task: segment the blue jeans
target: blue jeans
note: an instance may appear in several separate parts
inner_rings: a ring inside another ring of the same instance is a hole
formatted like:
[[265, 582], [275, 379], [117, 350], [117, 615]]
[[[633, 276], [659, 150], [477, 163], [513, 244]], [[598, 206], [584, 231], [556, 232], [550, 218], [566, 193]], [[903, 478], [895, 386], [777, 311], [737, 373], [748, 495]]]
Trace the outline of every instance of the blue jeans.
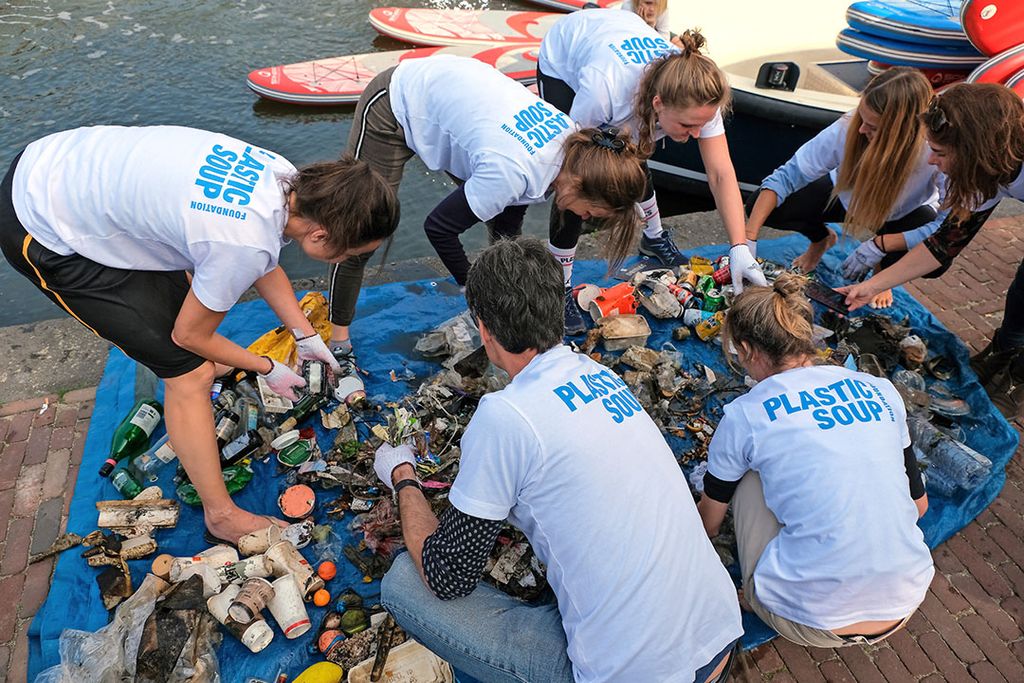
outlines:
[[460, 671], [484, 682], [569, 683], [573, 681], [572, 666], [567, 654], [567, 642], [556, 604], [529, 604], [505, 594], [483, 582], [468, 596], [448, 601], [439, 600], [428, 590], [408, 553], [401, 553], [381, 583], [381, 603], [407, 633]]

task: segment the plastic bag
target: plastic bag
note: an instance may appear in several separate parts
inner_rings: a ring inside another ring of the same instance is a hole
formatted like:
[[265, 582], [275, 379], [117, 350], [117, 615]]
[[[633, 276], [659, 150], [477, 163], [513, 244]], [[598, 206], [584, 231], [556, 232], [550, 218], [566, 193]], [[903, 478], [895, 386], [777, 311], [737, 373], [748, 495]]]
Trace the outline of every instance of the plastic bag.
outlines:
[[116, 683], [135, 680], [135, 663], [143, 628], [154, 607], [159, 596], [171, 586], [152, 574], [148, 574], [139, 589], [118, 607], [111, 623], [93, 633], [71, 629], [63, 630], [59, 640], [59, 650], [61, 663], [43, 671], [35, 678], [35, 683]]
[[[295, 366], [297, 361], [296, 346], [294, 336], [286, 326], [282, 325], [265, 333], [248, 346], [248, 350], [258, 355], [266, 355], [273, 359], [290, 366]], [[299, 306], [316, 331], [327, 344], [330, 340], [331, 326], [328, 316], [328, 307], [327, 300], [321, 292], [308, 292], [299, 302]]]

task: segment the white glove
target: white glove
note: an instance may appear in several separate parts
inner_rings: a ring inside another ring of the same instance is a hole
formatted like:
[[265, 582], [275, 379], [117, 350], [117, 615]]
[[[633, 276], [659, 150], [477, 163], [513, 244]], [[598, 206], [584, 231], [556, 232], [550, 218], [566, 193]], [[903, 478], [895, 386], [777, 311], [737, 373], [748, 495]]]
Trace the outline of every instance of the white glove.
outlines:
[[392, 474], [395, 468], [405, 463], [411, 464], [415, 469], [415, 461], [413, 451], [408, 445], [404, 444], [393, 446], [385, 443], [377, 449], [374, 462], [374, 469], [377, 476], [389, 489], [393, 489]]
[[885, 254], [872, 240], [866, 240], [860, 244], [856, 250], [845, 259], [842, 265], [842, 272], [844, 277], [849, 280], [855, 281], [859, 280], [877, 265], [884, 258]]
[[262, 375], [270, 389], [279, 395], [291, 401], [298, 401], [298, 396], [294, 389], [305, 387], [306, 383], [305, 379], [285, 365], [275, 360], [270, 359], [273, 364], [272, 369], [267, 373]]
[[747, 244], [738, 244], [730, 249], [729, 258], [730, 271], [735, 294], [742, 294], [744, 278], [754, 285], [767, 286], [767, 281], [760, 267]]
[[753, 258], [756, 259], [757, 251], [757, 239], [747, 239], [746, 244]]
[[299, 338], [296, 334], [296, 342], [298, 357], [299, 361], [310, 360], [314, 360], [323, 362], [329, 365], [336, 374], [341, 374], [341, 369], [340, 365], [318, 333], [315, 332], [308, 336]]

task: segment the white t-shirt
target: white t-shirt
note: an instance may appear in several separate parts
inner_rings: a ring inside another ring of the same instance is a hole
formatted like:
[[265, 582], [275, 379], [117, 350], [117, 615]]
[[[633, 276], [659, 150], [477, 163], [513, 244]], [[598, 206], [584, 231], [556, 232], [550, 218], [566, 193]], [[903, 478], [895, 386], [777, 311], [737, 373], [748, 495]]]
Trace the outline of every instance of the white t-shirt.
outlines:
[[193, 271], [192, 289], [202, 304], [213, 311], [227, 311], [254, 281], [276, 268], [288, 214], [284, 184], [297, 170], [290, 162], [274, 153], [221, 134], [175, 126], [136, 127], [100, 126], [78, 128], [53, 134], [29, 144], [18, 164], [13, 181], [12, 197], [16, 214], [28, 233], [43, 246], [64, 256], [74, 253], [109, 267], [141, 271]]
[[760, 472], [767, 505], [785, 528], [767, 546], [754, 572], [757, 597], [769, 611], [796, 622], [821, 629], [833, 629], [866, 620], [892, 620], [906, 617], [922, 603], [934, 573], [932, 558], [917, 524], [918, 512], [910, 496], [903, 451], [910, 443], [903, 401], [889, 381], [835, 366], [797, 368], [771, 376], [729, 404], [709, 446], [708, 472], [719, 479], [736, 482], [749, 470]]
[[390, 103], [396, 119], [404, 131], [406, 143], [431, 170], [448, 172], [465, 181], [464, 189], [469, 206], [481, 221], [491, 220], [508, 206], [543, 202], [550, 186], [561, 168], [564, 142], [577, 128], [569, 117], [493, 68], [475, 59], [445, 55], [401, 62], [394, 72], [390, 87]]
[[504, 390], [484, 396], [463, 438], [460, 468], [449, 499], [463, 513], [492, 520], [508, 520], [525, 532], [540, 559], [546, 564], [568, 641], [568, 651], [577, 681], [693, 681], [694, 672], [742, 634], [735, 588], [707, 538], [684, 477], [661, 433], [622, 381], [612, 371], [561, 345], [534, 358]]
[[[635, 14], [605, 9], [589, 9], [571, 13], [555, 23], [542, 40], [538, 60], [540, 71], [546, 75], [564, 81], [576, 94], [569, 115], [582, 127], [608, 125], [630, 129], [635, 138], [638, 134], [639, 122], [635, 115], [635, 102], [643, 73], [648, 64], [668, 53], [681, 51]], [[710, 138], [725, 134], [720, 110], [701, 130], [699, 137]], [[665, 136], [659, 126], [655, 131], [655, 140]]]

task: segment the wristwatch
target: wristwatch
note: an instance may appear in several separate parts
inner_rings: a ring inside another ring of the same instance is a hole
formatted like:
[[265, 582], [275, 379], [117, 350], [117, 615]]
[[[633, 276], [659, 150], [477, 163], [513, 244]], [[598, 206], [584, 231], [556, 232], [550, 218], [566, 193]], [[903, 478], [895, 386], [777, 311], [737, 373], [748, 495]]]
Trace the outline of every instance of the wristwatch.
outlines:
[[422, 492], [422, 486], [418, 480], [414, 478], [405, 478], [396, 483], [393, 490], [394, 492], [395, 499], [397, 499], [399, 492], [403, 489], [410, 486], [414, 486]]

